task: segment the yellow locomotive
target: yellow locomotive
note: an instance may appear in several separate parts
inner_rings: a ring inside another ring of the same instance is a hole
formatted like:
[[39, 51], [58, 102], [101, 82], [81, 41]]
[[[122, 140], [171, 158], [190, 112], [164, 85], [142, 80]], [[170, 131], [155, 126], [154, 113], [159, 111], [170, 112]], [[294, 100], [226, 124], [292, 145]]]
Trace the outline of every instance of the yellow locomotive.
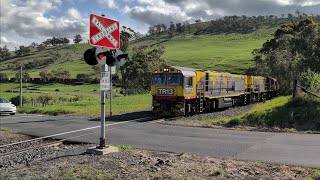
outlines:
[[268, 77], [241, 75], [239, 75], [222, 72], [210, 71], [183, 67], [171, 66], [157, 69], [153, 74], [152, 78], [151, 93], [153, 98], [152, 101], [152, 108], [153, 112], [163, 115], [185, 115], [213, 111], [221, 108], [225, 108], [238, 105], [244, 105], [255, 102], [264, 101], [277, 95], [278, 85], [276, 79]]

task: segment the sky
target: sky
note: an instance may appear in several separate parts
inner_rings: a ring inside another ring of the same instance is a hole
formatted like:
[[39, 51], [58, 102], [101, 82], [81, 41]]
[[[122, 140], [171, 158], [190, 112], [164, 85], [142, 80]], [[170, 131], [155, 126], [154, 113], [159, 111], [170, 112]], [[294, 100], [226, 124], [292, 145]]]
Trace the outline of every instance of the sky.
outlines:
[[33, 42], [40, 43], [49, 38], [56, 37], [68, 37], [71, 41], [76, 34], [80, 34], [84, 40], [88, 40], [89, 36], [89, 16], [91, 13], [100, 15], [104, 14], [106, 17], [120, 21], [120, 26], [129, 27], [135, 31], [142, 33], [146, 33], [149, 26], [155, 25], [161, 23], [168, 24], [172, 21], [175, 23], [182, 22], [187, 20], [192, 23], [195, 19], [210, 20], [222, 17], [226, 15], [278, 15], [290, 13], [294, 14], [296, 10], [310, 14], [320, 14], [320, 0], [0, 0], [0, 47], [6, 46], [11, 50], [22, 45], [28, 46]]

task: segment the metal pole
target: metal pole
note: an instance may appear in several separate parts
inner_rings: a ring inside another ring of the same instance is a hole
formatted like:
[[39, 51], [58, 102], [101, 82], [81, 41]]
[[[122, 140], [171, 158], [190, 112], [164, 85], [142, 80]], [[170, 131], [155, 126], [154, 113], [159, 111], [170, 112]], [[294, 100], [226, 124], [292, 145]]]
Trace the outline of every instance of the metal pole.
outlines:
[[110, 80], [110, 116], [112, 116], [112, 70], [111, 66], [109, 66]]
[[[103, 92], [101, 89], [101, 132], [99, 148], [103, 149], [104, 148], [106, 147], [105, 138], [105, 98], [106, 94], [104, 90]], [[102, 65], [101, 68], [101, 79], [103, 78], [102, 75], [106, 73], [106, 65]]]
[[22, 66], [20, 66], [20, 107], [24, 106], [23, 105], [22, 98]]

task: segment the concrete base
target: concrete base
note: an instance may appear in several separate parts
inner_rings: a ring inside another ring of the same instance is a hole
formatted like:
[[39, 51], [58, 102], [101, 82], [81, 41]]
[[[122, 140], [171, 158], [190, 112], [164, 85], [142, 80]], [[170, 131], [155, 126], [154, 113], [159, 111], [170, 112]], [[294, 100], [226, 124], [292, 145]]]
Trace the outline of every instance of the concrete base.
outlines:
[[101, 155], [103, 155], [111, 153], [119, 152], [119, 149], [118, 148], [113, 146], [109, 146], [109, 147], [102, 149], [98, 149], [97, 147], [93, 147], [88, 149], [87, 150], [86, 152], [90, 154]]

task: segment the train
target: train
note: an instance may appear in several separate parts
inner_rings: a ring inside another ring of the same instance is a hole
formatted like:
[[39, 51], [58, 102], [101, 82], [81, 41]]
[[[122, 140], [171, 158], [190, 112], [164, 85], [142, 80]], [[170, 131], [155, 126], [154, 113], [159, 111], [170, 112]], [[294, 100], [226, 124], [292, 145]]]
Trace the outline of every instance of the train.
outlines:
[[152, 93], [152, 111], [157, 114], [165, 116], [183, 116], [216, 111], [217, 110], [234, 106], [240, 106], [250, 104], [256, 102], [263, 102], [278, 95], [279, 84], [275, 78], [258, 76], [233, 74], [225, 72], [221, 72], [174, 66], [168, 66], [156, 69], [152, 74], [151, 95]]

